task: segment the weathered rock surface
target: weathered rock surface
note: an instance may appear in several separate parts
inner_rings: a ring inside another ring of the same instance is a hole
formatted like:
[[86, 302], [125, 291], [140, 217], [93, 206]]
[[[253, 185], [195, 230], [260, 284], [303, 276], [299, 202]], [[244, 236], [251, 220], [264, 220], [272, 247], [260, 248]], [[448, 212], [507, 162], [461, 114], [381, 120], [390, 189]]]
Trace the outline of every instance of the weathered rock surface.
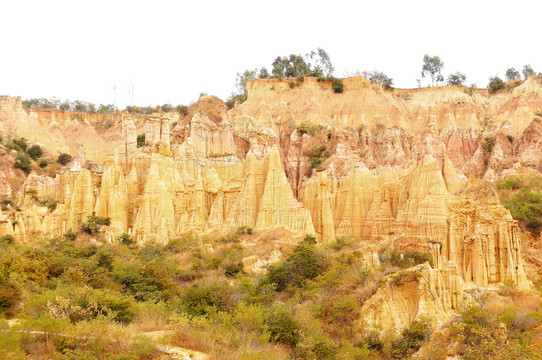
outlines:
[[384, 332], [393, 332], [398, 333], [419, 317], [426, 316], [432, 321], [434, 326], [438, 326], [468, 303], [467, 288], [455, 263], [440, 260], [434, 268], [427, 263], [390, 275], [384, 279], [384, 283], [371, 298], [364, 303], [361, 310], [361, 321], [370, 326], [375, 327]]

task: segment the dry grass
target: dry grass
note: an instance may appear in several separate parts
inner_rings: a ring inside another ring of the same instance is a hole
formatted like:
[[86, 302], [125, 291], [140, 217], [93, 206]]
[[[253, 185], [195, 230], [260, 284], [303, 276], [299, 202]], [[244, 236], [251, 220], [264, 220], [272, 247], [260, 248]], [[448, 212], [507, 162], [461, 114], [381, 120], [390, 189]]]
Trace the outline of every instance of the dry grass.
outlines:
[[214, 360], [233, 360], [252, 359], [271, 360], [288, 359], [289, 349], [283, 346], [268, 342], [267, 336], [259, 333], [211, 323], [205, 319], [200, 318], [195, 320], [179, 319], [174, 326], [174, 331], [169, 340], [173, 345], [206, 353]]

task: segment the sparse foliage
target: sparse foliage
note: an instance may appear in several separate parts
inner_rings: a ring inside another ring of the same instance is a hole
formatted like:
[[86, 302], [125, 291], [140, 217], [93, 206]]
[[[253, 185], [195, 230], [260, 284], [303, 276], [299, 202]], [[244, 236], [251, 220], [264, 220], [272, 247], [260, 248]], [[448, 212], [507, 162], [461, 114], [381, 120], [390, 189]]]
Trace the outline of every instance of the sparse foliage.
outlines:
[[535, 72], [532, 67], [531, 65], [524, 65], [522, 72], [523, 74], [524, 79], [526, 79], [530, 76], [535, 76]]
[[430, 56], [426, 54], [423, 59], [422, 73], [421, 71], [422, 78], [429, 76], [431, 77], [431, 85], [434, 86], [436, 81], [442, 81], [443, 79], [442, 74], [441, 76], [441, 71], [443, 67], [443, 63], [441, 59], [437, 56]]
[[505, 74], [507, 81], [510, 81], [518, 79], [521, 77], [520, 73], [515, 68], [511, 67], [507, 69]]
[[373, 71], [364, 71], [363, 70], [362, 75], [371, 82], [374, 83], [382, 84], [387, 89], [391, 88], [393, 84], [393, 80], [385, 74], [376, 70], [371, 70]]
[[490, 93], [494, 93], [505, 88], [505, 84], [501, 78], [496, 75], [497, 76], [490, 77], [490, 81], [488, 85], [488, 89]]
[[453, 86], [457, 86], [464, 85], [466, 81], [466, 76], [465, 74], [460, 72], [455, 72], [457, 73], [451, 74], [449, 75], [447, 79], [447, 84]]

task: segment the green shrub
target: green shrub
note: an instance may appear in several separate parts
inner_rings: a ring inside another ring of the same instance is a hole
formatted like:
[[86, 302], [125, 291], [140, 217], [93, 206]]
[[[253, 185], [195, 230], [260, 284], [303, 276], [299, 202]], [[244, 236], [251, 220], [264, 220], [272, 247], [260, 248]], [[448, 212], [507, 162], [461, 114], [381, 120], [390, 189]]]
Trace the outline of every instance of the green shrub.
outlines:
[[161, 286], [151, 274], [147, 270], [143, 265], [138, 262], [132, 262], [134, 263], [116, 264], [114, 271], [114, 279], [124, 286], [124, 291], [130, 294], [138, 301], [145, 301], [152, 300], [156, 301], [162, 298]]
[[495, 138], [493, 137], [487, 137], [485, 138], [484, 139], [484, 143], [483, 141], [482, 146], [487, 153], [491, 153], [492, 150], [495, 144]]
[[516, 190], [520, 188], [521, 187], [522, 179], [519, 177], [508, 177], [503, 181], [498, 184], [498, 187], [501, 189]]
[[145, 134], [141, 134], [137, 136], [137, 148], [138, 148], [142, 147], [146, 145], [146, 141]]
[[333, 320], [338, 323], [344, 324], [345, 326], [352, 323], [358, 316], [358, 312], [360, 308], [357, 302], [357, 299], [351, 295], [344, 295], [336, 301], [333, 306], [332, 313]]
[[300, 338], [300, 329], [293, 316], [283, 305], [273, 310], [268, 320], [268, 329], [271, 336], [271, 340], [288, 346], [295, 347]]
[[96, 235], [100, 230], [102, 226], [108, 226], [112, 223], [111, 222], [110, 218], [106, 217], [100, 217], [91, 215], [87, 217], [87, 221], [82, 223], [80, 227], [82, 231], [91, 235]]
[[9, 143], [7, 147], [10, 149], [13, 149], [17, 151], [18, 152], [26, 152], [26, 151], [28, 147], [27, 140], [24, 138], [20, 138], [18, 139], [13, 139], [10, 144]]
[[317, 243], [317, 239], [315, 236], [308, 234], [307, 233], [301, 242], [302, 243], [310, 245], [316, 245]]
[[431, 253], [421, 251], [417, 250], [407, 250], [403, 255], [394, 250], [393, 250], [385, 254], [381, 259], [381, 261], [389, 263], [390, 265], [399, 267], [404, 269], [407, 268], [428, 262], [433, 266], [433, 261]]
[[14, 167], [20, 169], [26, 173], [29, 174], [31, 171], [31, 160], [29, 156], [25, 154], [19, 154], [16, 159], [15, 164], [14, 162]]
[[21, 341], [23, 334], [14, 329], [10, 329], [9, 331], [0, 331], [0, 359], [19, 360], [23, 360], [27, 358], [26, 353], [22, 345]]
[[123, 233], [117, 238], [118, 242], [124, 245], [126, 245], [128, 246], [133, 244], [133, 239], [131, 235], [127, 233]]
[[[339, 354], [339, 349], [337, 345], [330, 339], [324, 336], [320, 335], [310, 339], [307, 341], [298, 345], [295, 349], [292, 354], [292, 359], [307, 360], [332, 360], [337, 359], [337, 355]], [[341, 349], [341, 353], [343, 353], [343, 349]]]
[[36, 160], [42, 156], [43, 155], [43, 151], [41, 147], [38, 145], [32, 145], [27, 151], [28, 155], [34, 160]]
[[510, 140], [508, 141], [512, 143], [514, 141], [514, 137], [511, 135], [507, 135], [507, 139]]
[[534, 191], [530, 188], [526, 187], [522, 187], [513, 197], [503, 202], [504, 206], [509, 210], [513, 218], [520, 221], [528, 230], [535, 234], [539, 234], [542, 228], [542, 193]]
[[62, 164], [60, 165], [65, 165], [71, 162], [72, 160], [72, 156], [68, 154], [64, 153], [61, 153], [57, 158], [57, 163]]
[[0, 317], [10, 317], [14, 314], [15, 310], [21, 299], [21, 295], [19, 290], [14, 286], [9, 285], [0, 283]]
[[295, 84], [297, 83], [293, 81], [289, 81], [288, 84], [290, 88], [291, 89], [295, 88], [297, 84]]
[[322, 164], [322, 160], [317, 158], [312, 158], [311, 161], [311, 167], [313, 168], [317, 168]]
[[225, 275], [229, 277], [234, 277], [238, 275], [240, 273], [244, 273], [244, 268], [242, 263], [240, 262], [236, 262], [234, 263], [230, 263], [226, 264], [224, 268], [225, 270]]
[[335, 93], [342, 93], [344, 89], [343, 83], [342, 79], [339, 79], [337, 78], [333, 80], [332, 84], [332, 88]]
[[496, 76], [492, 77], [490, 77], [490, 81], [488, 85], [489, 92], [492, 94], [500, 90], [505, 89], [506, 86], [504, 82], [500, 77]]
[[237, 236], [245, 234], [252, 235], [253, 231], [253, 229], [244, 225], [239, 227], [238, 227], [235, 232], [235, 236], [236, 234]]
[[301, 123], [296, 129], [299, 134], [302, 135], [307, 134], [309, 131], [309, 126], [304, 123]]
[[277, 291], [281, 291], [290, 286], [299, 287], [303, 285], [306, 280], [313, 279], [319, 275], [323, 274], [329, 266], [326, 258], [322, 253], [317, 250], [315, 246], [308, 241], [303, 241], [295, 247], [293, 252], [284, 263], [273, 265], [269, 268], [268, 274], [261, 281], [260, 286], [270, 284], [276, 284]]
[[212, 279], [207, 280], [201, 280], [186, 288], [181, 295], [180, 301], [183, 309], [187, 314], [194, 316], [205, 315], [217, 311], [229, 311], [233, 306], [233, 302], [231, 298], [230, 286], [222, 281]]
[[5, 235], [1, 237], [0, 238], [0, 243], [7, 244], [13, 244], [15, 241], [14, 237], [11, 235]]
[[399, 359], [403, 359], [415, 353], [421, 346], [425, 340], [429, 338], [431, 331], [431, 325], [428, 318], [421, 318], [411, 323], [409, 327], [403, 329], [401, 333], [401, 337], [392, 341], [391, 346], [391, 353], [394, 358]]
[[48, 166], [48, 161], [46, 160], [41, 160], [39, 163], [39, 167], [42, 168], [44, 168]]

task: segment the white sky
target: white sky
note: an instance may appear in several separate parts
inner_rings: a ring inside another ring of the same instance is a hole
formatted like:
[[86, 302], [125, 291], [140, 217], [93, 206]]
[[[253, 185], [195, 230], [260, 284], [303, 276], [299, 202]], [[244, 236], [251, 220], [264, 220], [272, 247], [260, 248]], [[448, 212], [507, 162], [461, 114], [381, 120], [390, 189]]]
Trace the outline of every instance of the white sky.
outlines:
[[542, 72], [541, 17], [542, 2], [536, 0], [496, 1], [459, 0], [449, 1], [428, 0], [314, 1], [279, 0], [270, 2], [229, 0], [221, 1], [190, 1], [40, 0], [36, 1], [4, 0], [0, 4], [0, 94], [24, 97], [53, 97], [85, 100], [97, 103], [113, 103], [113, 85], [117, 87], [117, 105], [122, 108], [129, 103], [128, 92], [131, 84], [135, 86], [134, 104], [141, 105], [162, 103], [187, 104], [196, 100], [201, 92], [216, 95], [225, 100], [235, 88], [236, 73], [246, 69], [270, 65], [276, 56], [285, 56], [291, 53], [304, 54], [319, 47], [327, 51], [336, 69], [335, 75], [341, 77], [348, 71], [378, 69], [393, 78], [395, 88], [415, 87], [421, 71], [423, 54], [438, 55], [444, 62], [443, 76], [458, 71], [466, 73], [468, 84], [475, 83], [480, 87], [485, 87], [490, 76], [497, 74], [503, 77], [507, 68], [512, 66], [521, 71], [524, 64], [531, 64], [536, 72]]

